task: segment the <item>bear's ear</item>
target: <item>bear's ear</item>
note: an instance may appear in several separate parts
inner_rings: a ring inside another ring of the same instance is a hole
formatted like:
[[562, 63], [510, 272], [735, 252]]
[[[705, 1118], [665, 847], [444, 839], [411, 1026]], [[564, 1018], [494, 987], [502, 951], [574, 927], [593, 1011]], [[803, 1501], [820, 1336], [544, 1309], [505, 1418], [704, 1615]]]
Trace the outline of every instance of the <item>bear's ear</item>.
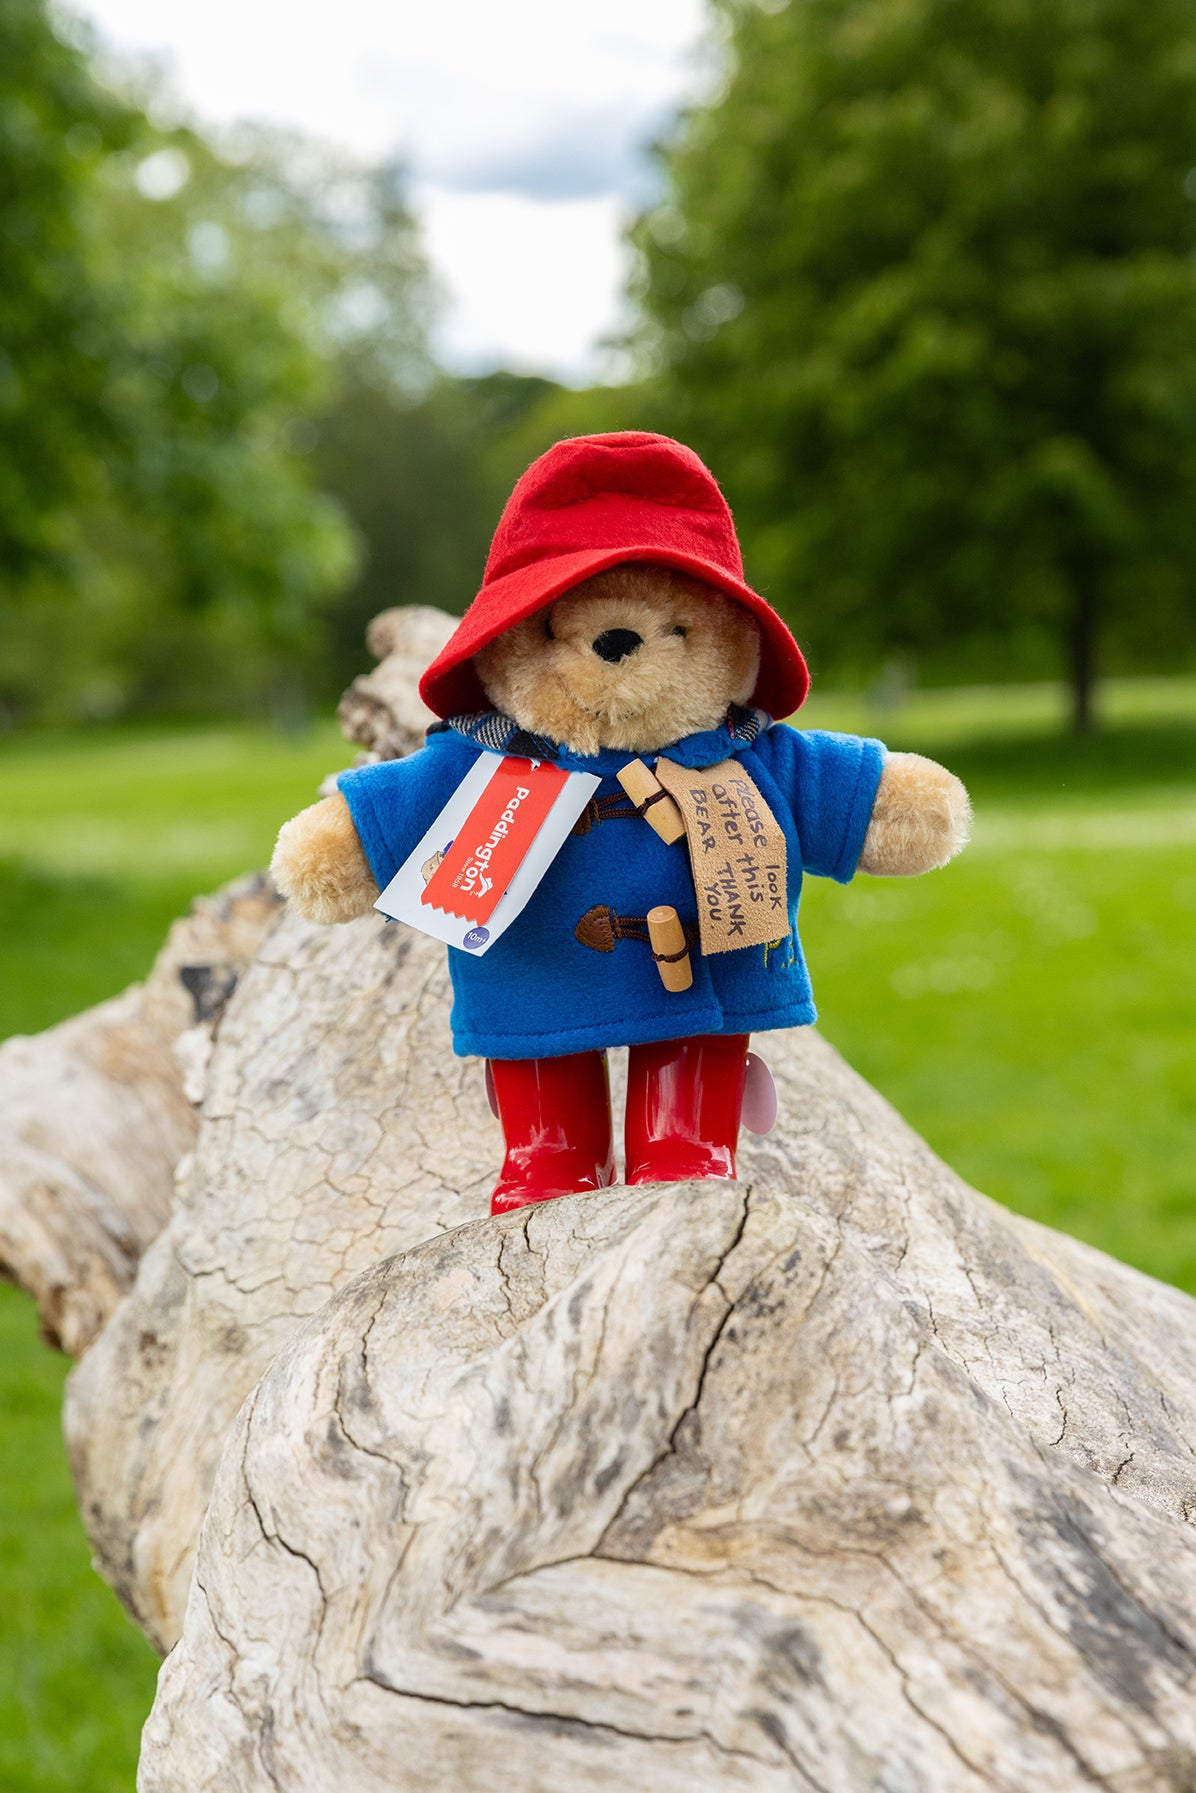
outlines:
[[934, 761], [914, 753], [888, 753], [885, 760], [858, 869], [875, 876], [913, 876], [946, 865], [968, 843], [972, 806], [962, 781]]
[[339, 792], [302, 811], [281, 829], [269, 870], [276, 886], [294, 910], [308, 920], [324, 924], [347, 922], [369, 912], [379, 892], [344, 796]]

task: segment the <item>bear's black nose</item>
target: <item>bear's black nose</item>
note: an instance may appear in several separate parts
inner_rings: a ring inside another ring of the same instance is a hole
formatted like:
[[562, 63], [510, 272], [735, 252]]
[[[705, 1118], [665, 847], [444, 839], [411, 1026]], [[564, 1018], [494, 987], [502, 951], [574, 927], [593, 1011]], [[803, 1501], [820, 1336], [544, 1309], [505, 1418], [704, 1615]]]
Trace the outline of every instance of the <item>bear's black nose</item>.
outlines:
[[614, 629], [603, 632], [595, 639], [592, 645], [596, 654], [605, 661], [613, 664], [635, 651], [642, 643], [642, 637], [633, 631], [625, 629]]

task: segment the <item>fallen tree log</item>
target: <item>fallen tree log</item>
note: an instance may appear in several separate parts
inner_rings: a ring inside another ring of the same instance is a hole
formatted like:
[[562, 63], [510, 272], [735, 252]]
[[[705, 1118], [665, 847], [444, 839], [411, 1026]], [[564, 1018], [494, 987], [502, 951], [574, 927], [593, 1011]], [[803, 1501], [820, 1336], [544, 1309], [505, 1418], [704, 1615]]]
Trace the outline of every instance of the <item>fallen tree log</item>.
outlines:
[[[583, 1195], [456, 1231], [362, 1274], [303, 1328], [263, 1378], [237, 1421], [209, 1509], [181, 1642], [166, 1664], [143, 1744], [140, 1793], [426, 1793], [449, 1787], [518, 1793], [642, 1786], [659, 1793], [712, 1789], [1025, 1793], [1026, 1789], [1190, 1790], [1196, 1765], [1196, 1537], [1184, 1514], [1192, 1492], [1193, 1302], [1068, 1242], [1003, 1216], [961, 1189], [865, 1097], [852, 1186], [795, 1158], [790, 1177]], [[919, 1195], [929, 1180], [955, 1208], [951, 1249], [910, 1267], [934, 1231]]]
[[[444, 959], [431, 943], [368, 918], [346, 929], [320, 931], [290, 919], [275, 932], [245, 980], [218, 1038], [193, 1181], [114, 1323], [71, 1380], [70, 1429], [100, 1559], [146, 1627], [165, 1645], [177, 1634], [196, 1539], [223, 1441], [238, 1405], [304, 1319], [320, 1329], [332, 1311], [319, 1304], [377, 1258], [474, 1217], [453, 1239], [464, 1292], [497, 1256], [506, 1232], [481, 1218], [498, 1144], [477, 1068], [450, 1055]], [[1007, 1212], [967, 1189], [817, 1035], [799, 1029], [767, 1042], [784, 1110], [776, 1134], [743, 1147], [744, 1178], [781, 1224], [840, 1241], [853, 1266], [854, 1335], [839, 1366], [840, 1394], [820, 1382], [826, 1449], [851, 1418], [855, 1390], [874, 1378], [888, 1405], [891, 1338], [871, 1331], [873, 1310], [906, 1315], [959, 1398], [942, 1422], [978, 1503], [1002, 1500], [984, 1451], [962, 1421], [974, 1408], [1001, 1415], [1024, 1456], [1086, 1486], [1116, 1538], [1125, 1512], [1173, 1528], [1172, 1557], [1190, 1548], [1196, 1430], [1196, 1306], [1185, 1296]], [[299, 1486], [339, 1435], [334, 1411], [318, 1405], [273, 1445]], [[848, 1501], [855, 1471], [844, 1471], [844, 1526], [888, 1523], [873, 1511], [880, 1460]], [[690, 1322], [670, 1342], [654, 1332], [643, 1347], [659, 1371], [682, 1379]], [[708, 1191], [669, 1198], [682, 1253], [694, 1218], [716, 1197]], [[785, 1413], [807, 1400], [805, 1358], [773, 1392]], [[386, 1272], [405, 1300], [427, 1259], [402, 1259]], [[388, 1372], [399, 1395], [424, 1377], [423, 1357], [414, 1370], [400, 1358]], [[493, 1472], [510, 1478], [525, 1443], [517, 1425]], [[628, 1197], [594, 1196], [585, 1225], [600, 1234], [605, 1203], [618, 1215]], [[336, 1529], [346, 1516], [322, 1487], [307, 1503]], [[651, 1436], [663, 1463], [676, 1414], [666, 1404]], [[1140, 1644], [1114, 1627], [1103, 1647], [1131, 1661]], [[928, 1537], [936, 1524], [919, 1485], [910, 1494]], [[902, 1500], [911, 1465], [895, 1460], [892, 1500]], [[776, 1470], [782, 1483], [798, 1473], [786, 1455]], [[453, 1322], [472, 1327], [472, 1295]], [[581, 1422], [562, 1410], [560, 1427], [572, 1436]], [[420, 1449], [438, 1452], [438, 1420]], [[738, 1374], [746, 1386], [759, 1368], [746, 1361]], [[831, 1554], [865, 1548], [841, 1537]]]
[[214, 1044], [196, 1147], [182, 1177], [171, 1221], [146, 1255], [131, 1293], [69, 1381], [64, 1425], [81, 1506], [97, 1563], [140, 1624], [163, 1649], [177, 1637], [198, 1535], [223, 1441], [246, 1394], [295, 1329], [356, 1272], [387, 1255], [486, 1212], [498, 1131], [487, 1109], [480, 1065], [453, 1058], [446, 1022], [449, 993], [444, 948], [372, 915], [345, 928], [322, 929], [287, 916], [244, 976]]
[[131, 1286], [140, 1257], [169, 1217], [177, 1164], [194, 1143], [198, 1123], [187, 1081], [201, 1070], [228, 996], [278, 914], [278, 900], [263, 879], [252, 876], [195, 903], [190, 913], [174, 924], [146, 982], [38, 1036], [12, 1038], [0, 1046], [0, 1272], [34, 1295], [46, 1339], [74, 1356], [86, 1349]]
[[[635, 1780], [646, 1786], [939, 1793], [1099, 1786], [1137, 1793], [1195, 1785], [1196, 1303], [1092, 1251], [1010, 1214], [968, 1189], [814, 1033], [801, 1029], [763, 1042], [782, 1096], [778, 1130], [741, 1150], [742, 1182], [603, 1192], [490, 1222], [484, 1209], [500, 1146], [477, 1066], [450, 1053], [443, 949], [373, 917], [325, 931], [288, 917], [270, 931], [224, 1010], [208, 1063], [190, 1066], [201, 1119], [168, 1222], [144, 1251], [132, 1289], [70, 1380], [66, 1424], [83, 1510], [101, 1567], [161, 1648], [176, 1642], [145, 1737], [141, 1789], [579, 1789]], [[356, 716], [381, 753], [410, 740], [370, 699]]]

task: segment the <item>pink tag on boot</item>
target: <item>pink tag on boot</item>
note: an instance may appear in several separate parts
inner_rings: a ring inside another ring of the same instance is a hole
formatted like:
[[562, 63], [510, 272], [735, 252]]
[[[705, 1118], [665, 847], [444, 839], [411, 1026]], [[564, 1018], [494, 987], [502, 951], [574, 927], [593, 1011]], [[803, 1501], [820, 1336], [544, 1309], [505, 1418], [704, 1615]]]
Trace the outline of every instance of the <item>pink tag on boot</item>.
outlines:
[[749, 1052], [746, 1061], [746, 1073], [740, 1123], [748, 1132], [758, 1137], [767, 1135], [775, 1124], [778, 1111], [778, 1101], [775, 1083], [769, 1068], [763, 1059], [753, 1052]]

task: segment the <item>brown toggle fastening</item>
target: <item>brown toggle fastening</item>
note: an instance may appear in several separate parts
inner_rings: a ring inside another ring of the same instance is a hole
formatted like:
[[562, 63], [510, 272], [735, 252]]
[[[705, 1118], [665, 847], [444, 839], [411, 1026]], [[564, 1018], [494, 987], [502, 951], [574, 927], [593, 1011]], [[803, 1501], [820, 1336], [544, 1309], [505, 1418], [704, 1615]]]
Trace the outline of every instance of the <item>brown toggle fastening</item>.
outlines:
[[604, 797], [591, 797], [574, 824], [571, 832], [576, 835], [585, 835], [594, 827], [612, 820], [634, 820], [639, 818], [640, 811], [625, 795]]
[[[592, 950], [605, 953], [613, 952], [620, 940], [634, 940], [650, 944], [651, 938], [647, 916], [622, 916], [606, 905], [595, 905], [580, 918], [574, 929], [574, 935], [580, 944]], [[695, 948], [700, 931], [696, 923], [684, 923], [683, 927], [686, 950]]]
[[637, 758], [630, 761], [616, 774], [618, 781], [636, 806], [637, 810], [666, 844], [673, 844], [684, 836], [685, 828], [682, 812], [673, 798], [643, 761]]
[[666, 989], [677, 992], [690, 988], [693, 980], [689, 953], [696, 945], [699, 931], [696, 923], [682, 924], [673, 906], [664, 905], [656, 907], [645, 917], [621, 916], [607, 905], [595, 905], [583, 915], [575, 926], [574, 935], [581, 945], [600, 952], [613, 952], [618, 941], [625, 939], [641, 940], [651, 945], [653, 959]]
[[675, 909], [670, 905], [661, 905], [651, 909], [646, 917], [654, 959], [665, 989], [675, 994], [692, 987], [693, 978], [685, 932]]

